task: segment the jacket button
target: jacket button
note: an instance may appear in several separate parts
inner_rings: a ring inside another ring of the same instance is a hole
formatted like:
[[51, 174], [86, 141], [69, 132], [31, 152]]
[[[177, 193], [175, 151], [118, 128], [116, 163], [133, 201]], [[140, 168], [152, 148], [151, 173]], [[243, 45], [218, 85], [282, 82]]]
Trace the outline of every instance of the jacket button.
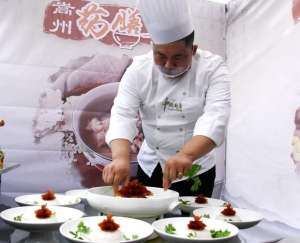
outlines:
[[182, 115], [182, 118], [185, 118], [185, 115]]
[[159, 126], [158, 128], [157, 126], [157, 130], [160, 130]]
[[187, 93], [185, 91], [181, 94], [185, 96]]
[[156, 150], [159, 150], [159, 147], [156, 147]]
[[178, 129], [182, 132], [183, 130], [183, 128]]

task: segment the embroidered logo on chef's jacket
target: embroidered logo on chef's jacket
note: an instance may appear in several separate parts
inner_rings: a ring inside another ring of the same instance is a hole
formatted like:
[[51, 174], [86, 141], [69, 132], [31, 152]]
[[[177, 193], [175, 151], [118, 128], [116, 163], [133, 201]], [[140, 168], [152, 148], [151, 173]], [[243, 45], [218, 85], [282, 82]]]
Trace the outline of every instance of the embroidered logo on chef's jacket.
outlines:
[[182, 112], [182, 104], [180, 102], [176, 102], [176, 100], [170, 100], [167, 96], [162, 104], [164, 112], [167, 110], [175, 111], [179, 111]]

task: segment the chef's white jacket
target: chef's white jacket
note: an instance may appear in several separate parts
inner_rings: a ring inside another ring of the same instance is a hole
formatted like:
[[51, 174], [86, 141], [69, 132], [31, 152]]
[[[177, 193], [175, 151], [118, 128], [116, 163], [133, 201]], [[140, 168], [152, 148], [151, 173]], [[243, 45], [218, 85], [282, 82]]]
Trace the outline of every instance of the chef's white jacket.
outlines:
[[[137, 119], [137, 114], [139, 111], [142, 121], [142, 126], [145, 138], [138, 155], [138, 160], [139, 164], [146, 174], [150, 177], [159, 162], [163, 169], [165, 161], [175, 154], [195, 135], [203, 135], [213, 140], [217, 146], [221, 145], [224, 139], [229, 116], [230, 106], [230, 88], [227, 68], [222, 58], [207, 51], [199, 50], [193, 57], [191, 68], [187, 73], [181, 77], [174, 79], [167, 78], [159, 71], [154, 63], [152, 51], [145, 55], [135, 57], [132, 64], [126, 71], [122, 78], [111, 112], [110, 124], [109, 129], [106, 135], [106, 141], [109, 145], [112, 140], [121, 138], [126, 139], [132, 142], [137, 133], [136, 123]], [[214, 153], [211, 152], [206, 155], [193, 162], [202, 165], [201, 173], [205, 172], [213, 167], [215, 163]]]

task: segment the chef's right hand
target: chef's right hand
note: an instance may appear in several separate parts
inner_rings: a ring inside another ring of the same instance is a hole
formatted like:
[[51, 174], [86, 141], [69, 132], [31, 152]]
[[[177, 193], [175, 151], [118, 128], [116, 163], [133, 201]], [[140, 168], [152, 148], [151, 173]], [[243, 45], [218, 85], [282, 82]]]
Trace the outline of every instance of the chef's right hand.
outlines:
[[128, 161], [124, 159], [115, 159], [109, 164], [105, 166], [102, 174], [103, 180], [106, 184], [112, 184], [115, 194], [118, 190], [119, 185], [124, 183], [125, 185], [128, 184], [130, 177], [129, 179], [130, 171], [130, 161]]

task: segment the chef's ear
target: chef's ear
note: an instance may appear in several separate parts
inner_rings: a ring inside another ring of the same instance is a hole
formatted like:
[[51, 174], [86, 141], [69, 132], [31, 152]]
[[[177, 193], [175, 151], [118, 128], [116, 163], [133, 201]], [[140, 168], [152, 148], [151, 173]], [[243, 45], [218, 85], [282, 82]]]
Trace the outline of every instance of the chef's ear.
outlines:
[[198, 45], [193, 45], [192, 48], [192, 55], [195, 55], [197, 51], [198, 47]]

